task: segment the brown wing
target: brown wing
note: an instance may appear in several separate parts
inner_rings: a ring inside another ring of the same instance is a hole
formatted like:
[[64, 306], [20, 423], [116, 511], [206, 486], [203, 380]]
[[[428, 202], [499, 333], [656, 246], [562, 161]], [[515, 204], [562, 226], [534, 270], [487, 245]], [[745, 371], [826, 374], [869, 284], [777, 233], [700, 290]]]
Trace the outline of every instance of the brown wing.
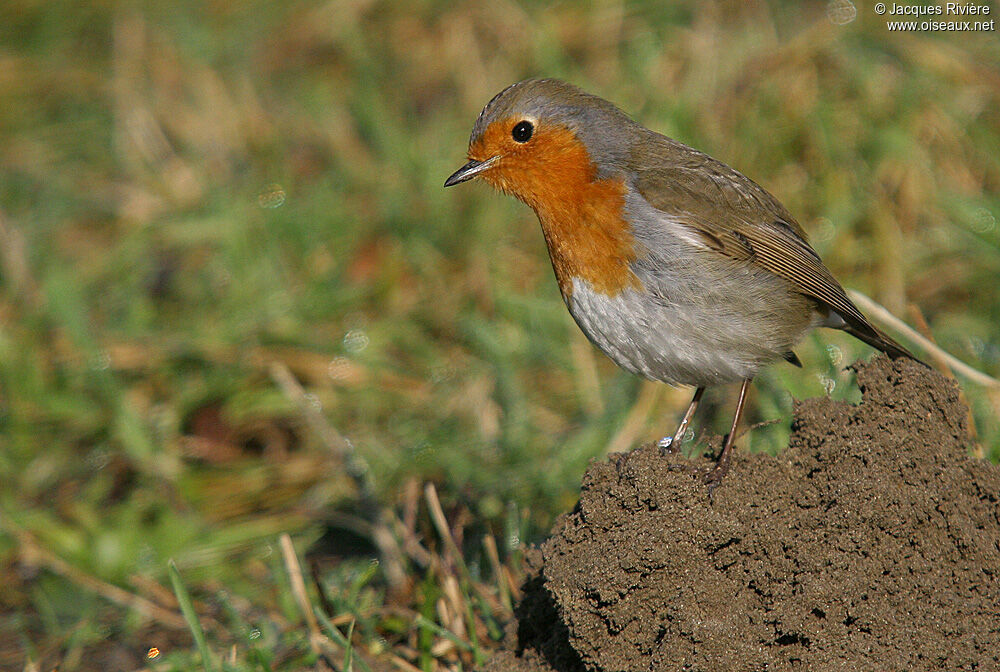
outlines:
[[840, 328], [894, 357], [917, 359], [902, 346], [873, 326], [847, 296], [843, 289], [807, 242], [805, 233], [781, 204], [761, 187], [738, 172], [702, 153], [672, 141], [661, 147], [646, 145], [636, 164], [647, 167], [636, 171], [638, 177], [634, 185], [645, 200], [700, 236], [708, 247], [731, 258], [755, 264], [791, 282], [797, 289], [840, 317], [844, 323]]

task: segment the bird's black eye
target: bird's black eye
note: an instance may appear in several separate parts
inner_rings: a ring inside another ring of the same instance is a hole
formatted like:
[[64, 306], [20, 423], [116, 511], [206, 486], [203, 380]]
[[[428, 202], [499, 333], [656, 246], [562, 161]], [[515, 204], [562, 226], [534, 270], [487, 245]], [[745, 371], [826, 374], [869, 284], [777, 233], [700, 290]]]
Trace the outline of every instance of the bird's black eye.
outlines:
[[531, 122], [527, 121], [522, 121], [515, 125], [512, 131], [512, 136], [515, 141], [521, 143], [527, 142], [532, 136], [534, 128]]

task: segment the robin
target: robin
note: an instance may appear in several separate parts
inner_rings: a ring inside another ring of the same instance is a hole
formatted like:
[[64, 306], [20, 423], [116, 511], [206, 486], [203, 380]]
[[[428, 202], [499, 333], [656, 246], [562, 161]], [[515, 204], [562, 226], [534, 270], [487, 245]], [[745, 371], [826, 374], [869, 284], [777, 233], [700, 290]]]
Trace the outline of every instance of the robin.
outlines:
[[467, 163], [445, 181], [446, 188], [478, 177], [531, 207], [538, 216], [561, 294], [573, 318], [589, 339], [622, 368], [655, 381], [696, 386], [693, 398], [673, 436], [660, 442], [665, 450], [677, 450], [707, 386], [742, 381], [732, 426], [717, 462], [705, 479], [714, 487], [727, 471], [749, 384], [762, 368], [780, 359], [802, 367], [792, 348], [808, 332], [819, 326], [843, 330], [894, 358], [917, 358], [870, 323], [850, 299], [808, 243], [805, 232], [781, 203], [755, 182], [714, 158], [636, 123], [613, 104], [554, 78], [519, 81], [496, 95], [481, 112], [471, 132]]

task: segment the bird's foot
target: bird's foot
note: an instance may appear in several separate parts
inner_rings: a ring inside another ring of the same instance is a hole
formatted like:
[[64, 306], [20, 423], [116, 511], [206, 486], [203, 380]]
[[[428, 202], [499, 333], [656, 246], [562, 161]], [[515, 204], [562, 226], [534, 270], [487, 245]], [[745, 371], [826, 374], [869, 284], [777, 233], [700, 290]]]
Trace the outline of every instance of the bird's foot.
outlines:
[[703, 480], [708, 487], [709, 498], [711, 499], [715, 490], [721, 483], [731, 466], [729, 451], [724, 451], [715, 465], [715, 466], [704, 475]]
[[663, 456], [680, 453], [681, 441], [674, 441], [674, 437], [668, 436], [660, 439], [656, 444], [659, 449], [660, 455]]

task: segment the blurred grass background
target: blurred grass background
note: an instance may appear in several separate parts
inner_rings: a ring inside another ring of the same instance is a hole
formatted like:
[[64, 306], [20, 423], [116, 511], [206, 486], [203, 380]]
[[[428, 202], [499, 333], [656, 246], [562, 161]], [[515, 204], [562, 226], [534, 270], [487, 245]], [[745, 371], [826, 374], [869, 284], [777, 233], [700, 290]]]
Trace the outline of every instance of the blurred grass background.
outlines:
[[[299, 669], [353, 650], [372, 666], [391, 652], [397, 669], [466, 669], [498, 639], [516, 589], [520, 543], [542, 539], [554, 517], [572, 507], [586, 461], [671, 432], [691, 392], [642, 382], [617, 369], [586, 342], [562, 307], [536, 220], [528, 209], [479, 185], [443, 190], [443, 179], [462, 164], [470, 127], [483, 105], [502, 87], [528, 76], [560, 76], [615, 102], [641, 122], [718, 157], [767, 187], [797, 216], [837, 278], [879, 301], [975, 368], [1000, 375], [1000, 44], [995, 33], [890, 33], [866, 3], [832, 2], [631, 3], [439, 2], [124, 2], [11, 0], [0, 6], [0, 584], [0, 669], [187, 669], [202, 664], [166, 569], [172, 557], [208, 632], [209, 650], [226, 669]], [[779, 420], [742, 437], [741, 447], [776, 450], [786, 443], [792, 399], [825, 394], [858, 399], [845, 364], [871, 351], [848, 337], [824, 330], [801, 345], [802, 371], [778, 364], [754, 385], [748, 421]], [[981, 450], [1000, 458], [999, 394], [966, 384]], [[333, 623], [308, 626], [277, 537], [288, 532], [308, 565], [308, 597]], [[402, 543], [404, 580], [387, 581], [370, 542], [374, 509]], [[736, 390], [711, 390], [700, 423], [724, 432]], [[433, 515], [438, 496], [447, 525]]]

